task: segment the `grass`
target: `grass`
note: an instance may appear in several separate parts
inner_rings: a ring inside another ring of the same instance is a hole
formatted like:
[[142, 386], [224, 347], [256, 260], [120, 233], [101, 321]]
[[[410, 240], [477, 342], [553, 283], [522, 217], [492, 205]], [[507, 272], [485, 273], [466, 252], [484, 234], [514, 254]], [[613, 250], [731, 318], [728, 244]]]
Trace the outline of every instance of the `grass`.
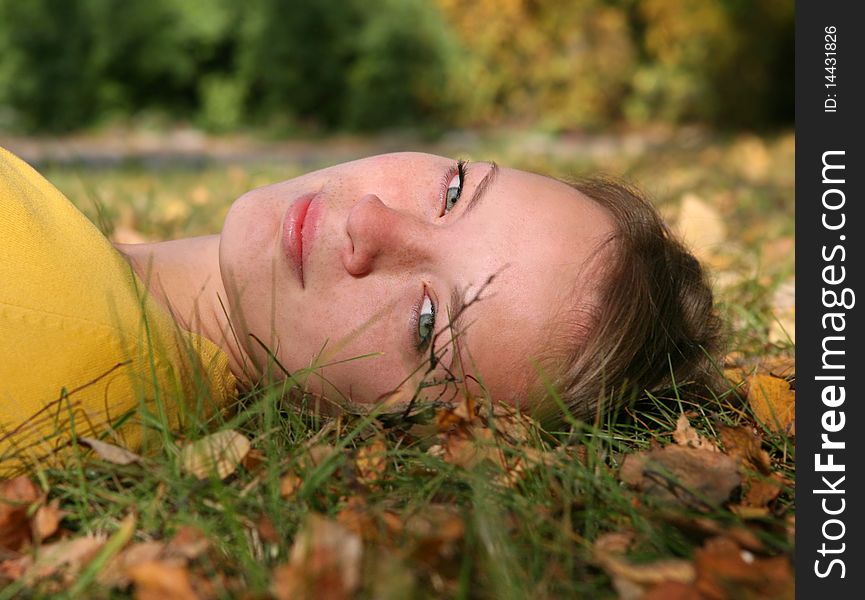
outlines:
[[[626, 456], [669, 443], [680, 413], [687, 412], [696, 431], [717, 443], [722, 427], [751, 426], [757, 422], [734, 383], [721, 390], [678, 388], [662, 397], [650, 397], [606, 417], [596, 425], [579, 423], [548, 432], [533, 428], [519, 441], [496, 434], [487, 440], [504, 459], [481, 460], [471, 466], [429, 449], [453, 439], [432, 424], [395, 425], [374, 415], [344, 417], [326, 422], [290, 408], [281, 397], [281, 388], [255, 390], [232, 410], [179, 432], [161, 431], [166, 442], [140, 464], [112, 465], [80, 447], [71, 468], [43, 470], [36, 477], [44, 491], [67, 512], [62, 526], [74, 536], [108, 534], [110, 543], [68, 582], [59, 574], [28, 586], [19, 581], [0, 591], [0, 597], [61, 595], [126, 598], [133, 588], [107, 584], [103, 573], [126, 544], [171, 539], [187, 525], [203, 532], [210, 547], [186, 565], [196, 592], [209, 597], [264, 597], [278, 586], [277, 569], [288, 561], [299, 533], [312, 513], [325, 515], [360, 533], [364, 541], [360, 598], [504, 598], [615, 597], [613, 577], [595, 560], [594, 543], [605, 532], [632, 531], [635, 540], [627, 556], [636, 564], [671, 558], [692, 559], [707, 537], [743, 528], [761, 540], [761, 555], [793, 557], [789, 521], [794, 512], [794, 446], [791, 437], [762, 428], [760, 436], [775, 471], [785, 476], [785, 489], [764, 514], [752, 519], [720, 506], [704, 511], [666, 504], [624, 486], [618, 472]], [[731, 349], [748, 369], [768, 359], [792, 354], [792, 344], [771, 340], [774, 289], [792, 276], [792, 254], [771, 254], [771, 243], [792, 236], [792, 133], [772, 138], [691, 136], [641, 154], [620, 149], [608, 156], [522, 154], [519, 142], [482, 141], [468, 151], [455, 147], [453, 153], [495, 159], [503, 164], [561, 173], [600, 170], [623, 173], [654, 195], [665, 214], [673, 215], [683, 193], [695, 193], [717, 209], [728, 224], [727, 243], [713, 255], [721, 308], [732, 328]], [[125, 227], [155, 239], [216, 232], [231, 201], [249, 188], [299, 174], [300, 165], [247, 164], [153, 171], [135, 165], [109, 169], [49, 166], [42, 171], [108, 234]], [[203, 430], [236, 429], [251, 441], [254, 456], [224, 481], [215, 476], [200, 480], [185, 473], [178, 446]], [[384, 462], [372, 482], [364, 475], [365, 458], [384, 447]], [[527, 465], [529, 456], [544, 456], [544, 463], [508, 478], [519, 456]], [[288, 473], [302, 483], [289, 495], [284, 486]], [[308, 573], [304, 576], [323, 586], [327, 582]], [[462, 420], [457, 428], [470, 429], [472, 423]], [[729, 504], [737, 503], [742, 492], [736, 491]], [[490, 408], [481, 400], [481, 416]]]

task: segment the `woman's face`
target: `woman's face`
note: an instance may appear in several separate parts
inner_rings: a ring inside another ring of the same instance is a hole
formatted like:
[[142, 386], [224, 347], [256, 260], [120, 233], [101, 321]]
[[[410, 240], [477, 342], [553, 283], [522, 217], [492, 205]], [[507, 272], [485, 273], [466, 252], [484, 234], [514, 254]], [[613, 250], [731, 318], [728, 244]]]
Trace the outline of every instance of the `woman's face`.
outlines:
[[[516, 402], [536, 378], [535, 361], [544, 355], [560, 312], [592, 298], [593, 276], [586, 263], [598, 243], [612, 231], [612, 220], [605, 210], [569, 186], [547, 177], [479, 162], [459, 164], [454, 159], [419, 153], [396, 153], [349, 162], [248, 192], [232, 204], [220, 239], [220, 268], [236, 333], [253, 361], [263, 366], [268, 355], [252, 335], [260, 339], [292, 374], [312, 366], [320, 367], [306, 377], [306, 388], [315, 393], [367, 405], [385, 399], [397, 406], [411, 398], [421, 383], [458, 378], [476, 392], [479, 379], [497, 401]], [[437, 397], [446, 388], [441, 384], [422, 388], [421, 397]], [[430, 346], [441, 360], [430, 370]]]

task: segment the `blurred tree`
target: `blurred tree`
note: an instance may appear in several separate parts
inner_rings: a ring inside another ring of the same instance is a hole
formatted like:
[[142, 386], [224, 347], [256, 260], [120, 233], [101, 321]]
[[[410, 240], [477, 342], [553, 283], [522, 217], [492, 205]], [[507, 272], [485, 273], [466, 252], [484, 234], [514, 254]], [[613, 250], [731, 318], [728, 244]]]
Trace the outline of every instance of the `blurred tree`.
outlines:
[[707, 121], [720, 125], [753, 127], [793, 121], [793, 46], [794, 4], [792, 0], [765, 0], [757, 3], [740, 0], [643, 0], [630, 3], [642, 22], [645, 60], [636, 74], [631, 94], [626, 103], [626, 114], [634, 120]]
[[437, 0], [447, 19], [457, 31], [465, 50], [465, 58], [458, 67], [463, 77], [472, 84], [466, 101], [465, 121], [489, 123], [505, 120], [540, 123], [550, 128], [569, 128], [604, 123], [619, 116], [619, 100], [624, 93], [636, 66], [634, 49], [625, 10], [615, 5], [599, 0], [575, 2], [557, 2], [537, 0]]
[[715, 0], [584, 0], [565, 2], [546, 0], [251, 0], [149, 0], [145, 2], [118, 0], [0, 0], [0, 119], [24, 129], [59, 131], [85, 126], [98, 120], [153, 110], [223, 132], [246, 124], [375, 129], [433, 123], [441, 127], [511, 123], [538, 125], [552, 130], [605, 125], [619, 121], [701, 121], [723, 126], [755, 126], [793, 122], [793, 0]]
[[79, 3], [47, 0], [20, 2], [12, 0], [0, 0], [0, 55], [3, 65], [0, 71], [0, 100], [12, 108], [22, 127], [64, 130], [79, 126], [93, 118], [98, 111], [96, 87], [100, 77], [91, 58], [94, 36], [87, 26], [89, 19], [85, 6]]
[[355, 57], [357, 35], [364, 22], [359, 0], [255, 0], [246, 3], [246, 13], [241, 32], [241, 45], [239, 51], [239, 69], [250, 98], [250, 107], [254, 115], [266, 119], [281, 115], [290, 119], [296, 117], [326, 126], [341, 125], [343, 104], [348, 90], [346, 73]]
[[461, 79], [456, 57], [458, 50], [456, 41], [435, 7], [424, 0], [380, 0], [374, 10], [368, 10], [364, 25], [357, 38], [356, 57], [348, 73], [348, 93], [344, 100], [344, 123], [365, 129], [386, 128], [427, 122], [448, 123], [451, 115], [458, 107], [461, 94], [467, 87]]

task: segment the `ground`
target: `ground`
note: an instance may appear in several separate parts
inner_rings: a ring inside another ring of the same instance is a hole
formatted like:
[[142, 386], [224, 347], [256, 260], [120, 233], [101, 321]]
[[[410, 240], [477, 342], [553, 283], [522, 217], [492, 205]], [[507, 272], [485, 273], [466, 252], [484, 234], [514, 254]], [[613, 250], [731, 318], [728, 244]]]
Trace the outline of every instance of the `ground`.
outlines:
[[140, 457], [85, 441], [69, 469], [40, 471], [0, 484], [0, 598], [49, 596], [58, 592], [91, 597], [376, 597], [454, 597], [791, 598], [794, 516], [793, 211], [793, 133], [722, 135], [701, 129], [658, 129], [600, 134], [456, 133], [435, 141], [399, 136], [386, 139], [344, 138], [286, 142], [207, 137], [194, 132], [105, 134], [58, 140], [1, 138], [1, 144], [32, 162], [109, 236], [124, 242], [217, 232], [230, 202], [247, 189], [349, 158], [398, 149], [425, 150], [568, 176], [600, 171], [626, 177], [647, 191], [711, 270], [719, 305], [730, 330], [728, 354], [718, 368], [728, 382], [714, 390], [679, 387], [662, 397], [648, 397], [594, 424], [572, 421], [552, 432], [492, 406], [487, 398], [475, 398], [404, 421], [369, 415], [322, 421], [299, 415], [279, 401], [280, 390], [260, 390], [243, 398], [242, 407], [200, 427], [173, 434], [160, 453]]

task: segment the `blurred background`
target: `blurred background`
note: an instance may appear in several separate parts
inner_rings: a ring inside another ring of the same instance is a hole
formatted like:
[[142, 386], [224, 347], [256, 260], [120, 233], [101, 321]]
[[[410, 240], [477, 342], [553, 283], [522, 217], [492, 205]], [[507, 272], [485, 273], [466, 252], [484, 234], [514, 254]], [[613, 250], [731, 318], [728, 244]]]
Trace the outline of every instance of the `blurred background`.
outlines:
[[269, 0], [0, 0], [0, 143], [36, 166], [109, 236], [125, 242], [218, 232], [230, 201], [248, 189], [351, 158], [391, 150], [423, 150], [466, 158], [495, 159], [503, 164], [563, 176], [601, 171], [626, 178], [644, 188], [713, 270], [720, 296], [728, 300], [731, 321], [747, 349], [788, 348], [792, 338], [793, 214], [794, 0]]
[[369, 131], [410, 127], [436, 132], [453, 128], [516, 124], [551, 131], [595, 130], [613, 125], [699, 122], [723, 128], [768, 128], [793, 124], [793, 2], [789, 0], [574, 0], [150, 0], [146, 2], [119, 0], [0, 0], [0, 121], [4, 130], [57, 133], [114, 123], [183, 121], [207, 131], [223, 132], [260, 127], [281, 135], [346, 130]]

